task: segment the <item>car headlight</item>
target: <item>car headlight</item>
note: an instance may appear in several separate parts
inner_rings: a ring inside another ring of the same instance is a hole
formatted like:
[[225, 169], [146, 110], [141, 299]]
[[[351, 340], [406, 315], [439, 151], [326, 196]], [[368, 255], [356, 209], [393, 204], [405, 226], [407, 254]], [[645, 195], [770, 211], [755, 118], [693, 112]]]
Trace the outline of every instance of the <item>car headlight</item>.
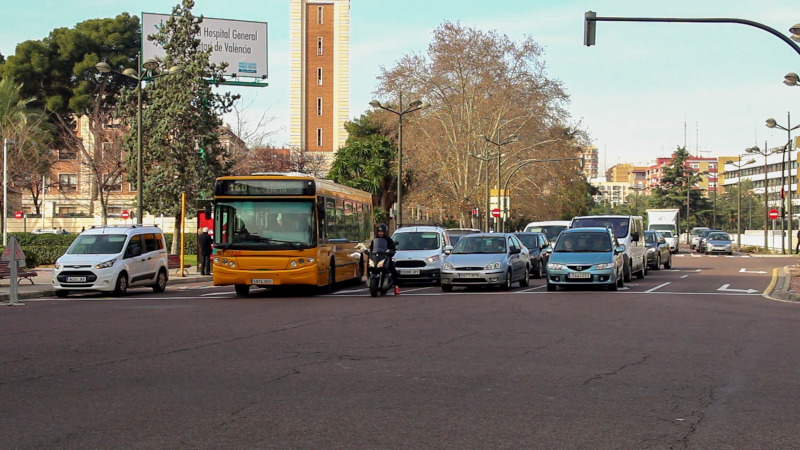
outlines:
[[437, 255], [433, 255], [433, 256], [428, 257], [425, 259], [427, 263], [432, 263], [439, 260], [441, 256]]
[[547, 267], [549, 271], [550, 270], [561, 270], [563, 269], [563, 265], [558, 263], [548, 263]]
[[647, 251], [647, 253], [655, 253], [655, 249], [653, 248], [648, 248]]
[[453, 265], [451, 263], [447, 262], [443, 262], [442, 267], [442, 269], [447, 270], [453, 270], [455, 269]]
[[116, 263], [117, 259], [115, 258], [110, 260], [109, 260], [96, 264], [94, 268], [99, 269], [109, 268], [113, 266]]
[[486, 270], [499, 269], [501, 266], [501, 264], [498, 260], [487, 265], [484, 269]]
[[610, 269], [614, 268], [614, 263], [612, 262], [608, 263], [606, 263], [598, 264], [596, 268], [596, 269], [601, 270]]
[[60, 270], [62, 268], [62, 264], [61, 266], [60, 262], [56, 261], [54, 264], [55, 271], [56, 270]]

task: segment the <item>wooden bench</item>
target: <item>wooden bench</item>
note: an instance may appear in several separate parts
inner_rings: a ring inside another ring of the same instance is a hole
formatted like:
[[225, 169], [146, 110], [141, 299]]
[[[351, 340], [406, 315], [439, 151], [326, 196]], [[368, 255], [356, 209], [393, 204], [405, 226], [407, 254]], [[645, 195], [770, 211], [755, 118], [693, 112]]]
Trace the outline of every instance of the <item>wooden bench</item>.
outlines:
[[[26, 279], [32, 283], [30, 284], [35, 284], [32, 278], [38, 276], [38, 273], [34, 270], [27, 269], [21, 268], [17, 268], [17, 275], [18, 281], [22, 279]], [[10, 274], [11, 270], [9, 266], [9, 261], [0, 261], [0, 280], [10, 278]]]
[[[176, 274], [180, 274], [180, 255], [176, 255], [170, 254], [168, 257], [168, 270], [173, 270], [174, 268]], [[192, 265], [184, 263], [183, 268], [185, 273], [188, 269], [192, 267]]]

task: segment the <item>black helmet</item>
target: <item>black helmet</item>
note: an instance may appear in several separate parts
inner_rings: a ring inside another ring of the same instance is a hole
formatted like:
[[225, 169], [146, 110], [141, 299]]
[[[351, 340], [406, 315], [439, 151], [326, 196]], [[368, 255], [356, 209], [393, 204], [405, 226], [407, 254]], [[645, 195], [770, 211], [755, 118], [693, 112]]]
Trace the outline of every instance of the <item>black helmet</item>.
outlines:
[[376, 231], [383, 231], [384, 233], [388, 232], [388, 227], [386, 224], [382, 223], [378, 225]]

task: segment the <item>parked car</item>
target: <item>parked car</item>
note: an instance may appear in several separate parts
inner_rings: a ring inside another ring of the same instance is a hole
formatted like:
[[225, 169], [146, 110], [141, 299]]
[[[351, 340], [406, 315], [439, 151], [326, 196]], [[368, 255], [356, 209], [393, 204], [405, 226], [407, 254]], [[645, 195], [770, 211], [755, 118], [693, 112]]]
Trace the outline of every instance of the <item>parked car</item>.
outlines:
[[645, 278], [647, 271], [646, 252], [643, 235], [644, 223], [642, 216], [626, 215], [594, 215], [592, 216], [579, 216], [572, 219], [570, 228], [589, 227], [600, 227], [612, 229], [618, 243], [624, 246], [624, 282], [630, 282], [634, 273], [640, 279]]
[[528, 252], [524, 251], [524, 246], [518, 238], [510, 233], [482, 233], [469, 235], [461, 238], [453, 249], [448, 251], [442, 266], [441, 277], [441, 287], [443, 291], [448, 292], [452, 291], [454, 286], [498, 286], [509, 290], [514, 282], [519, 282], [520, 286], [525, 287], [529, 286], [530, 261]]
[[431, 282], [438, 285], [440, 281], [441, 264], [447, 250], [452, 249], [448, 236], [443, 228], [434, 226], [413, 226], [396, 229], [392, 237], [396, 244], [395, 265], [398, 277], [398, 285], [407, 282]]
[[73, 242], [64, 255], [55, 260], [53, 276], [53, 287], [57, 296], [66, 297], [70, 292], [87, 291], [113, 292], [117, 296], [125, 295], [129, 287], [140, 286], [149, 286], [156, 292], [164, 292], [168, 279], [168, 257], [162, 229], [152, 226], [106, 226], [91, 228], [81, 233]]
[[703, 232], [709, 229], [708, 227], [693, 227], [690, 232], [691, 236], [691, 240], [690, 247], [692, 250], [696, 249], [700, 239]]
[[624, 258], [625, 246], [619, 243], [611, 228], [595, 227], [587, 228], [573, 228], [563, 231], [555, 245], [547, 267], [547, 291], [554, 291], [560, 286], [605, 286], [610, 290], [614, 291], [623, 286], [624, 280]]
[[455, 246], [459, 239], [462, 237], [470, 234], [481, 233], [481, 230], [477, 229], [469, 228], [449, 228], [445, 229], [450, 241], [450, 245]]
[[705, 253], [709, 254], [717, 252], [725, 253], [729, 255], [732, 255], [733, 242], [729, 234], [725, 232], [718, 231], [709, 233], [705, 238]]
[[528, 249], [530, 256], [530, 275], [535, 278], [543, 278], [546, 268], [552, 249], [550, 242], [544, 233], [513, 233]]
[[663, 236], [661, 232], [653, 231], [645, 231], [645, 242], [647, 249], [647, 261], [650, 268], [658, 271], [662, 265], [666, 269], [671, 268], [671, 255], [672, 253], [666, 240]]
[[31, 231], [32, 234], [62, 234], [62, 232], [60, 229], [52, 228], [36, 228]]
[[710, 233], [723, 231], [724, 230], [712, 229], [703, 230], [698, 240], [696, 247], [696, 251], [700, 253], [704, 253], [706, 249], [706, 241], [707, 237]]

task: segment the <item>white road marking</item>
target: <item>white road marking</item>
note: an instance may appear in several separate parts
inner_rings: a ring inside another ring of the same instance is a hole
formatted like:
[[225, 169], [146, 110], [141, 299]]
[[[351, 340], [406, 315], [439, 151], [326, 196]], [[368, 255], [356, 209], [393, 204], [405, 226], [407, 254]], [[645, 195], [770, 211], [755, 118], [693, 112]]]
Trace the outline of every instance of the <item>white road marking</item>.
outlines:
[[738, 292], [750, 294], [754, 293], [759, 291], [752, 289], [731, 289], [729, 288], [730, 284], [725, 284], [716, 290], [720, 291], [727, 292]]
[[739, 272], [740, 273], [749, 273], [764, 274], [769, 272], [763, 271], [749, 271], [745, 269], [747, 268], [741, 268]]
[[646, 293], [650, 293], [661, 288], [670, 284], [672, 283], [670, 282], [666, 282], [662, 284], [654, 287], [644, 292]]
[[689, 276], [687, 275], [683, 275], [679, 278], [686, 278]]

